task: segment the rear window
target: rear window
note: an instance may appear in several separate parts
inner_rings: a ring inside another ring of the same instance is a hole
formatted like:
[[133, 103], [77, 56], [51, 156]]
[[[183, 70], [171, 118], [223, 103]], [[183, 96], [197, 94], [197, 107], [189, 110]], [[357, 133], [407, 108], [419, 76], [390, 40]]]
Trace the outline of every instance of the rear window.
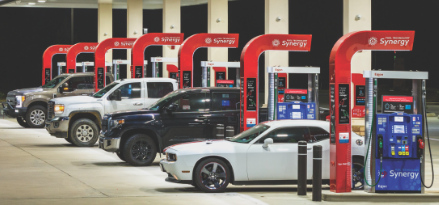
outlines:
[[147, 82], [148, 98], [161, 98], [169, 93], [173, 91], [173, 87], [172, 83], [168, 82]]
[[214, 92], [216, 93], [212, 93], [212, 99], [211, 103], [212, 111], [232, 110], [239, 110], [240, 97], [238, 92], [233, 92], [235, 93], [229, 92]]

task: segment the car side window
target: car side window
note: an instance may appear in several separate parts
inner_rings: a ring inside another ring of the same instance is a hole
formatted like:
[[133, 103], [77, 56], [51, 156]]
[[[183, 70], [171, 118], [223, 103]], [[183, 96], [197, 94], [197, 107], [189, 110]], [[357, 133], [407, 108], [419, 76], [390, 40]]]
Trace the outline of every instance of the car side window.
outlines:
[[239, 110], [240, 97], [239, 93], [215, 92], [217, 93], [212, 93], [211, 110], [214, 111], [234, 110]]
[[148, 98], [161, 98], [167, 94], [173, 91], [173, 87], [172, 83], [168, 82], [147, 82], [147, 88]]
[[90, 89], [87, 87], [91, 87], [89, 85], [89, 80], [88, 82], [87, 77], [72, 77], [68, 82], [69, 90], [73, 91], [79, 89]]
[[121, 86], [117, 89], [121, 91], [121, 97], [124, 99], [128, 99], [141, 98], [141, 84], [140, 82], [138, 83], [128, 83]]
[[310, 133], [310, 137], [313, 141], [314, 142], [323, 141], [321, 140], [329, 139], [329, 133], [323, 129], [319, 127], [309, 127]]
[[305, 127], [293, 127], [291, 128], [282, 128], [274, 130], [259, 140], [258, 143], [263, 143], [265, 139], [270, 138], [272, 138], [274, 143], [297, 143], [302, 140], [308, 141], [306, 139], [308, 134], [307, 133], [307, 128]]
[[176, 112], [193, 112], [206, 111], [205, 105], [206, 99], [206, 94], [204, 93], [187, 93], [189, 94], [184, 94], [179, 96], [174, 102], [177, 106]]

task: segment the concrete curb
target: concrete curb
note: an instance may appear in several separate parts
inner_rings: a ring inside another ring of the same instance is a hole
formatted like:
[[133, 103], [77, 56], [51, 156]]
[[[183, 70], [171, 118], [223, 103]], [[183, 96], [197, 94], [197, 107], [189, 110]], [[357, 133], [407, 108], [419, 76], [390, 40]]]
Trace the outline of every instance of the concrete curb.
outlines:
[[367, 193], [363, 191], [355, 191], [350, 193], [338, 193], [328, 192], [321, 194], [323, 195], [322, 199], [325, 201], [340, 202], [439, 202], [439, 194], [427, 194], [405, 193], [397, 194], [391, 193], [387, 194], [383, 193]]

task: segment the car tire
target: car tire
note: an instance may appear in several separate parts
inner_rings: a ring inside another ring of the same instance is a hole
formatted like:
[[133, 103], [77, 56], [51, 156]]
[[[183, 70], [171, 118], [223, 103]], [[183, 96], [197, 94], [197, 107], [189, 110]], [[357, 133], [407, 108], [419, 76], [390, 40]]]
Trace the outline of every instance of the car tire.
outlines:
[[75, 121], [72, 125], [70, 131], [69, 137], [73, 144], [79, 147], [90, 147], [94, 146], [98, 139], [99, 134], [99, 130], [96, 124], [92, 120], [84, 118]]
[[18, 117], [16, 118], [19, 125], [25, 128], [29, 128], [30, 127], [25, 120], [21, 117]]
[[121, 159], [122, 161], [126, 161], [123, 155], [124, 154], [119, 151], [117, 152], [116, 153], [120, 160]]
[[[215, 158], [209, 158], [200, 162], [196, 167], [194, 171], [195, 175], [194, 174], [194, 179], [196, 187], [205, 192], [210, 193], [214, 193], [225, 192], [226, 188], [230, 182], [231, 178], [231, 168], [222, 160]], [[214, 169], [215, 165], [216, 167], [215, 171]]]
[[47, 111], [46, 107], [39, 105], [35, 105], [37, 106], [33, 106], [27, 111], [25, 121], [26, 119], [27, 124], [32, 128], [44, 128], [45, 126], [45, 120], [47, 115]]
[[151, 165], [155, 158], [157, 153], [157, 149], [156, 144], [153, 139], [149, 136], [144, 134], [134, 134], [126, 140], [123, 146], [122, 151], [123, 157], [130, 165], [137, 166], [147, 166]]
[[364, 188], [365, 181], [364, 180], [364, 162], [362, 158], [355, 157], [354, 159], [353, 157], [352, 168], [352, 189], [355, 190], [363, 190]]

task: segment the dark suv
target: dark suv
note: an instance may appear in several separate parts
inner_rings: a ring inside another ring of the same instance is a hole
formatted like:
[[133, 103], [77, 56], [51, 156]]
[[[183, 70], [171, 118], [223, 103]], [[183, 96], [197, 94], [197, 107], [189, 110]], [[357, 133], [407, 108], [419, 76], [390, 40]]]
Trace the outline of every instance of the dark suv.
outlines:
[[100, 135], [99, 144], [100, 148], [110, 152], [116, 152], [119, 158], [135, 166], [146, 166], [152, 163], [158, 152], [161, 152], [164, 147], [185, 142], [200, 141], [211, 139], [223, 139], [228, 136], [232, 136], [239, 133], [239, 114], [240, 94], [238, 88], [191, 88], [174, 91], [168, 94], [147, 109], [134, 111], [110, 113], [104, 116], [102, 122], [102, 131]]

